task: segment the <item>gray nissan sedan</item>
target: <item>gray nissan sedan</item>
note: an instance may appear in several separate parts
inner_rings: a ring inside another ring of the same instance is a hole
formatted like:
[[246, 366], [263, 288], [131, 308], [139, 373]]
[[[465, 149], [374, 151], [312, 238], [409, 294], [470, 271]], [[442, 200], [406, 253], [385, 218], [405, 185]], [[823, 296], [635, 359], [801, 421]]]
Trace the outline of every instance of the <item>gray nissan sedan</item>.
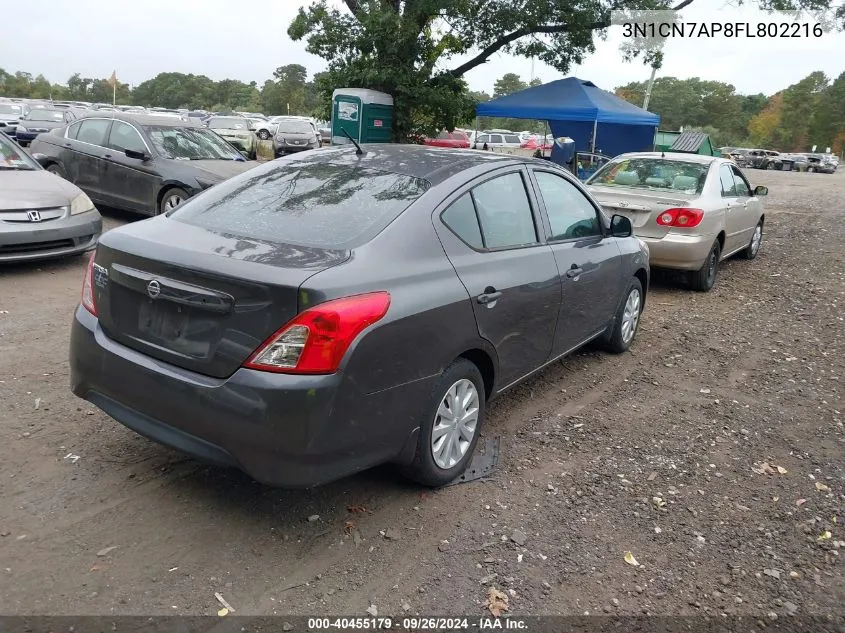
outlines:
[[72, 328], [70, 358], [72, 391], [136, 432], [207, 461], [238, 467], [260, 482], [288, 487], [311, 487], [387, 461], [397, 463], [417, 482], [436, 487], [459, 477], [472, 456], [490, 400], [537, 371], [592, 340], [619, 354], [633, 342], [649, 283], [648, 251], [622, 215], [608, 218], [575, 178], [549, 162], [499, 154], [408, 145], [348, 146], [304, 152], [267, 163], [208, 189], [167, 214], [108, 231], [91, 259]]
[[87, 195], [74, 185], [46, 171], [22, 149], [0, 133], [0, 262], [36, 260], [78, 254], [94, 248], [102, 229], [102, 218]]

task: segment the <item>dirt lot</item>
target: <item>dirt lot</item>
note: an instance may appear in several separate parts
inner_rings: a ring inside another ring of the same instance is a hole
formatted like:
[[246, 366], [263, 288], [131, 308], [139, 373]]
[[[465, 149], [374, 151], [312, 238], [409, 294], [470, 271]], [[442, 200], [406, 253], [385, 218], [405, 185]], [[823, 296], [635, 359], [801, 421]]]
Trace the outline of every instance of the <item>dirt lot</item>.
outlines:
[[[383, 468], [315, 490], [291, 492], [259, 486], [240, 473], [204, 466], [135, 435], [68, 392], [68, 325], [79, 294], [85, 260], [2, 268], [0, 281], [0, 614], [214, 614], [219, 591], [240, 614], [363, 614], [373, 604], [380, 614], [482, 614], [488, 586], [506, 592], [512, 614], [698, 614], [843, 613], [845, 534], [845, 319], [845, 175], [754, 172], [750, 181], [770, 186], [764, 247], [755, 262], [727, 261], [712, 294], [694, 294], [666, 278], [656, 279], [633, 351], [618, 358], [590, 350], [565, 359], [493, 405], [485, 433], [502, 437], [501, 463], [491, 479], [425, 492]], [[107, 225], [121, 225], [128, 217], [111, 213]], [[630, 551], [640, 567], [625, 562]]]

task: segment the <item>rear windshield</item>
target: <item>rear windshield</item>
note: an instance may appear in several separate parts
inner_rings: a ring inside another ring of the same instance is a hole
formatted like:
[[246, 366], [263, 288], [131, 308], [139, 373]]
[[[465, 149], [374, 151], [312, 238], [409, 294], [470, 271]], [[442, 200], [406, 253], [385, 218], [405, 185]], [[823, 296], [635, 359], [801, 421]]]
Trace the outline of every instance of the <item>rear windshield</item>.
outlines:
[[230, 179], [189, 200], [172, 215], [173, 219], [218, 232], [260, 240], [298, 244], [304, 246], [330, 248], [354, 248], [371, 239], [428, 189], [429, 183], [423, 179], [350, 164], [331, 163], [317, 157], [287, 162], [272, 162]]
[[686, 193], [695, 193], [700, 194], [703, 189], [709, 168], [709, 164], [689, 162], [685, 161], [648, 157], [644, 158], [616, 159], [611, 161], [594, 174], [586, 183], [590, 185], [619, 186], [658, 190], [671, 190]]

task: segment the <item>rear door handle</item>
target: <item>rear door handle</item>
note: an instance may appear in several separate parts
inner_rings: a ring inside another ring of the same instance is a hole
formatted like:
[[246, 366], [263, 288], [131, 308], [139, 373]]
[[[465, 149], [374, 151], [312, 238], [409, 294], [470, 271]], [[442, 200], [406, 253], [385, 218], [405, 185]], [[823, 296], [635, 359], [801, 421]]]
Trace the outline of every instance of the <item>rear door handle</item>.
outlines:
[[500, 291], [491, 290], [491, 291], [478, 295], [476, 299], [479, 304], [489, 304], [496, 301], [502, 296], [502, 292]]
[[580, 276], [583, 272], [583, 268], [578, 267], [573, 264], [573, 267], [566, 272], [566, 276], [570, 278], [576, 278]]

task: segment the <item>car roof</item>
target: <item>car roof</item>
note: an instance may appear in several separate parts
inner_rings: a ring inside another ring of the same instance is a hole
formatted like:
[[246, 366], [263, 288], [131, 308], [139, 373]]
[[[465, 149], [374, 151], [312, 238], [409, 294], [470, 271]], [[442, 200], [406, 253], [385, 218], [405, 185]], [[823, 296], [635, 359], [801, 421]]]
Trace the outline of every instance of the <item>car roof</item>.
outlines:
[[89, 118], [98, 118], [113, 119], [132, 123], [143, 126], [178, 127], [184, 127], [199, 128], [204, 126], [198, 123], [184, 120], [170, 116], [157, 116], [153, 113], [110, 112], [98, 114], [96, 110], [81, 117], [79, 120], [83, 120]]
[[435, 186], [462, 171], [481, 165], [490, 165], [496, 167], [520, 164], [529, 164], [548, 167], [553, 166], [549, 161], [507, 154], [500, 154], [481, 150], [438, 148], [424, 145], [404, 144], [361, 144], [365, 154], [357, 157], [355, 147], [349, 144], [338, 147], [317, 150], [327, 161], [346, 164], [353, 160], [364, 167], [424, 179]]
[[663, 158], [670, 160], [677, 160], [694, 163], [705, 164], [710, 164], [715, 161], [720, 160], [719, 157], [689, 153], [673, 152], [636, 152], [623, 154], [615, 157], [615, 159], [628, 158], [654, 158], [658, 159]]

